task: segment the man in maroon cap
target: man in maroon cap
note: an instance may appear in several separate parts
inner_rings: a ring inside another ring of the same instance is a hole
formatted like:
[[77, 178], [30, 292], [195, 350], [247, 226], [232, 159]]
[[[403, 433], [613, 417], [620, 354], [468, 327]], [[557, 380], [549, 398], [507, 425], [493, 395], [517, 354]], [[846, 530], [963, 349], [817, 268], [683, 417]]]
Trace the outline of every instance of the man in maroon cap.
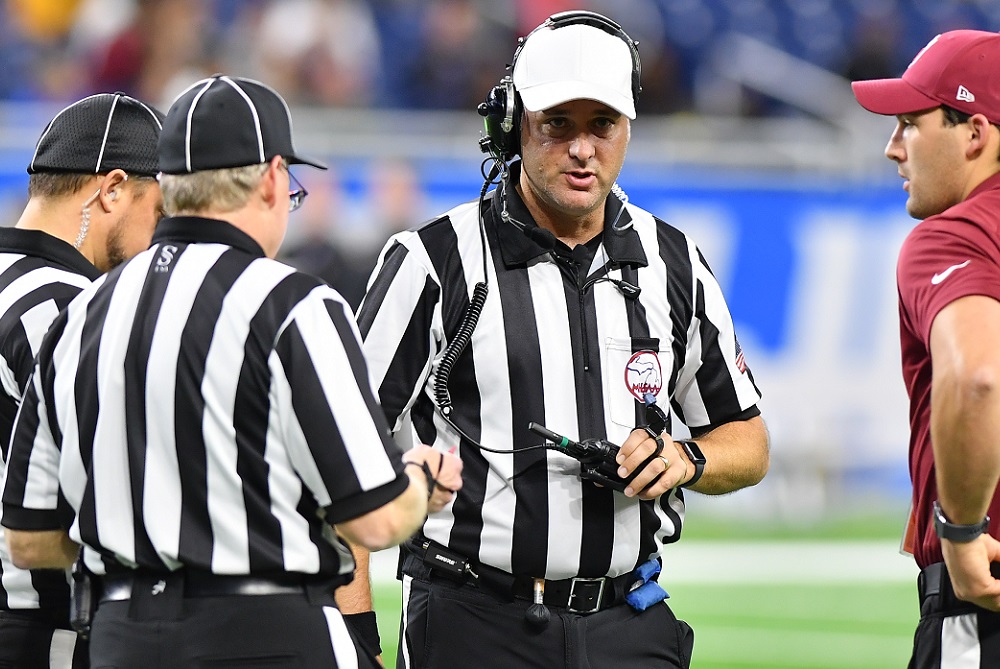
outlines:
[[903, 375], [910, 399], [910, 469], [913, 486], [911, 526], [907, 543], [921, 569], [918, 585], [922, 610], [910, 668], [1000, 667], [1000, 493], [1000, 292], [1000, 33], [960, 30], [937, 35], [915, 58], [901, 78], [853, 82], [853, 91], [863, 108], [898, 119], [884, 154], [897, 164], [907, 194], [907, 212], [920, 221], [902, 245], [897, 267]]

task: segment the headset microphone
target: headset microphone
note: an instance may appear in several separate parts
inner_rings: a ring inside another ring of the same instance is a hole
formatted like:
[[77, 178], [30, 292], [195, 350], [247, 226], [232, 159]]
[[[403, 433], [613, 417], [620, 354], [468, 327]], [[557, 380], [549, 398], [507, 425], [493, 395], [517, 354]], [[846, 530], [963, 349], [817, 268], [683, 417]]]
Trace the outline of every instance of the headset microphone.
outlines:
[[552, 232], [544, 228], [537, 226], [530, 226], [514, 218], [504, 209], [501, 213], [501, 217], [504, 221], [512, 224], [527, 237], [547, 251], [554, 250], [556, 243], [556, 238]]

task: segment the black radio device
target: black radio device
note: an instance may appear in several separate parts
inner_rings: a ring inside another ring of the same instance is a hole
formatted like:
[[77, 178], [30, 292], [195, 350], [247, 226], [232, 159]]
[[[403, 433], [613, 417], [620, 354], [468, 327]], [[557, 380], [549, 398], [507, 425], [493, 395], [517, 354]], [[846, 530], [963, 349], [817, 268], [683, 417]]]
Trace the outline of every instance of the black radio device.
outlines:
[[[663, 446], [660, 436], [666, 429], [667, 418], [663, 410], [654, 403], [647, 403], [645, 411], [646, 425], [641, 427], [652, 437], [657, 440], [658, 449], [650, 456], [626, 478], [620, 477], [617, 472], [620, 465], [615, 461], [620, 447], [605, 439], [595, 438], [574, 441], [532, 421], [528, 425], [529, 430], [551, 442], [555, 449], [579, 461], [581, 465], [580, 479], [623, 492], [633, 478], [654, 459], [660, 456]], [[649, 485], [655, 484], [656, 478]]]

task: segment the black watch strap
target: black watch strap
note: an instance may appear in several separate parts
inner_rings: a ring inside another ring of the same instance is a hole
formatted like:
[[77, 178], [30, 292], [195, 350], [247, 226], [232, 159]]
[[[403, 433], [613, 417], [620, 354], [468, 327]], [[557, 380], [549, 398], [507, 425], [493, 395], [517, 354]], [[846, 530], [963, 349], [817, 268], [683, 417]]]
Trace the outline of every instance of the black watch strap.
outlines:
[[695, 484], [703, 475], [706, 462], [706, 459], [700, 448], [696, 442], [689, 440], [678, 441], [688, 458], [695, 467], [694, 475], [680, 487], [689, 487]]
[[958, 543], [969, 543], [987, 531], [990, 520], [988, 515], [979, 523], [965, 525], [950, 522], [944, 513], [938, 501], [933, 501], [933, 521], [936, 534], [939, 538]]

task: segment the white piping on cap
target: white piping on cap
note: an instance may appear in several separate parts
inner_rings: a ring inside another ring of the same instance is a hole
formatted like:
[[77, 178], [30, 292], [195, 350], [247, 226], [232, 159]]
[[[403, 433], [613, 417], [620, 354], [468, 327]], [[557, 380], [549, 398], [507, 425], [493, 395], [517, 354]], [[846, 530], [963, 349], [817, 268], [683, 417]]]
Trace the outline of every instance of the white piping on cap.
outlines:
[[151, 117], [159, 130], [162, 130], [162, 123], [152, 109], [140, 100], [134, 98], [130, 98], [128, 95], [123, 97], [127, 97], [140, 105], [140, 107], [146, 111]]
[[105, 130], [95, 168], [95, 174], [100, 173], [100, 167], [105, 149], [116, 107], [121, 96], [115, 95], [113, 99], [107, 120]]
[[55, 123], [56, 119], [70, 109], [89, 100], [100, 97], [107, 94], [94, 94], [71, 104], [65, 107], [56, 114], [37, 142], [30, 165], [30, 169], [34, 170], [34, 163], [37, 158], [38, 151], [47, 135]]
[[206, 79], [205, 84], [192, 100], [187, 114], [185, 134], [185, 162], [187, 172], [192, 172], [191, 159], [191, 146], [192, 124], [192, 119], [196, 106], [200, 99], [211, 86], [215, 79]]
[[287, 103], [283, 97], [272, 87], [262, 82], [253, 79], [245, 78], [244, 81], [257, 85], [273, 94], [281, 103], [285, 111], [289, 129], [290, 141], [294, 141], [293, 123], [292, 116]]
[[229, 85], [241, 95], [247, 104], [253, 117], [258, 144], [259, 158], [259, 163], [266, 162], [264, 146], [259, 116], [255, 106], [250, 98], [244, 90], [228, 76], [224, 76], [219, 78]]

